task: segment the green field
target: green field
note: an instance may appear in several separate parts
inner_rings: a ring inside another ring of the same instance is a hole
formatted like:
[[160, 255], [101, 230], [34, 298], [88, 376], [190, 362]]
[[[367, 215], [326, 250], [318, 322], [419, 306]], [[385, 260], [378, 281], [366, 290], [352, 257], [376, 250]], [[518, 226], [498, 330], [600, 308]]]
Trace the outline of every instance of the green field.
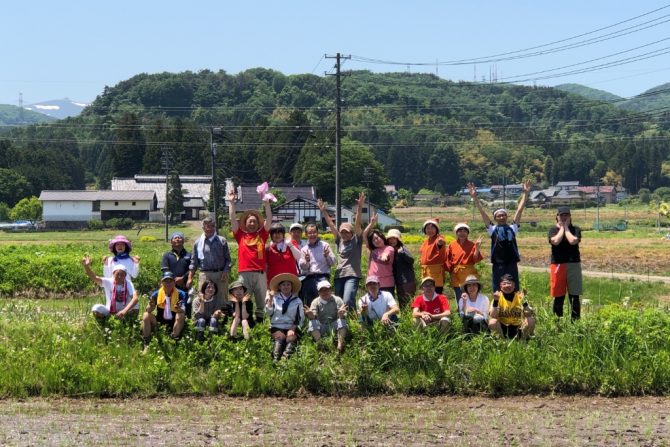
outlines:
[[[106, 242], [115, 232], [0, 234], [0, 361], [4, 366], [0, 381], [0, 397], [68, 395], [73, 396], [151, 396], [171, 394], [192, 395], [226, 394], [244, 396], [292, 396], [305, 394], [354, 396], [397, 393], [410, 394], [508, 395], [529, 394], [667, 395], [670, 390], [670, 317], [667, 311], [669, 287], [657, 282], [586, 278], [582, 321], [573, 324], [567, 319], [558, 322], [552, 315], [547, 274], [522, 271], [521, 283], [538, 315], [537, 336], [528, 343], [500, 340], [487, 336], [463, 338], [458, 320], [446, 337], [431, 331], [415, 331], [406, 308], [397, 332], [391, 335], [379, 327], [369, 331], [359, 329], [355, 316], [351, 316], [352, 339], [347, 351], [339, 358], [330, 343], [319, 348], [305, 336], [295, 357], [275, 365], [270, 358], [270, 340], [266, 324], [254, 328], [249, 342], [234, 342], [222, 335], [198, 344], [193, 339], [190, 324], [183, 339], [176, 345], [165, 333], [154, 338], [148, 355], [140, 355], [141, 340], [137, 326], [126, 327], [113, 320], [107, 327], [99, 326], [89, 314], [91, 304], [102, 301], [102, 293], [87, 280], [79, 261], [84, 252], [99, 258], [106, 254]], [[160, 256], [168, 248], [162, 228], [141, 230], [140, 236], [127, 232], [134, 243], [133, 253], [141, 256], [142, 268], [137, 285], [142, 294], [140, 308], [146, 305], [146, 295], [158, 285]], [[484, 292], [490, 296], [488, 266], [481, 265]], [[197, 227], [188, 227], [189, 245], [197, 233]], [[604, 258], [611, 251], [603, 249]]]

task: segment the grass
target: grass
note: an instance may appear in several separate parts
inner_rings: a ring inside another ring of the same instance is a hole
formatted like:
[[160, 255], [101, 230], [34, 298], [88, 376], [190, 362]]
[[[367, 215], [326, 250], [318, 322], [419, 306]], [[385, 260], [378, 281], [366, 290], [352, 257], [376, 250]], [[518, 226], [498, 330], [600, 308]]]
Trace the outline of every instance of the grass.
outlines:
[[[591, 302], [583, 308], [584, 318], [576, 324], [553, 319], [547, 274], [522, 271], [521, 282], [540, 318], [535, 339], [527, 343], [511, 342], [484, 336], [467, 339], [460, 335], [460, 322], [456, 320], [447, 338], [434, 331], [416, 332], [406, 309], [397, 333], [392, 336], [381, 328], [364, 331], [351, 319], [352, 341], [344, 357], [338, 357], [333, 349], [321, 350], [305, 337], [296, 356], [275, 366], [269, 356], [271, 345], [266, 326], [254, 327], [251, 341], [235, 343], [218, 336], [200, 345], [192, 339], [192, 327], [177, 345], [164, 334], [154, 338], [149, 355], [139, 355], [141, 341], [138, 326], [125, 326], [114, 321], [107, 327], [98, 326], [89, 314], [91, 304], [102, 301], [102, 293], [87, 279], [79, 262], [84, 252], [99, 258], [107, 254], [106, 241], [117, 232], [91, 232], [0, 234], [0, 294], [36, 297], [59, 296], [58, 300], [0, 299], [0, 361], [4, 366], [0, 381], [0, 397], [45, 396], [147, 396], [174, 395], [293, 396], [305, 394], [351, 396], [383, 394], [445, 394], [497, 396], [525, 394], [669, 395], [670, 384], [670, 340], [665, 335], [670, 319], [665, 308], [670, 287], [653, 282], [585, 278], [583, 298]], [[662, 246], [655, 248], [642, 229], [631, 229], [636, 245], [624, 241], [628, 232], [615, 233], [625, 238], [590, 231], [584, 238], [584, 252], [590, 253], [587, 241], [599, 240], [601, 250], [592, 252], [608, 262], [620, 255], [631, 257], [644, 247], [650, 260], [663, 259]], [[142, 256], [142, 269], [136, 285], [143, 295], [158, 286], [160, 256], [169, 247], [162, 239], [163, 229], [153, 228], [134, 238], [133, 252]], [[543, 234], [530, 232], [519, 236], [522, 256], [538, 251], [547, 256], [549, 249]], [[490, 296], [490, 268], [480, 265], [484, 292]], [[198, 228], [186, 227], [190, 243], [194, 240]], [[409, 247], [416, 253], [418, 245], [410, 242]], [[237, 248], [231, 243], [233, 259]], [[144, 295], [139, 307], [147, 303]]]
[[[539, 318], [537, 336], [528, 343], [495, 339], [487, 335], [467, 339], [460, 335], [460, 322], [456, 320], [450, 334], [445, 337], [433, 330], [419, 331], [413, 327], [407, 310], [394, 336], [379, 327], [364, 331], [351, 319], [352, 341], [344, 356], [338, 357], [334, 349], [320, 349], [306, 338], [301, 342], [298, 353], [291, 360], [273, 364], [270, 357], [271, 344], [266, 325], [254, 328], [249, 342], [233, 342], [222, 336], [211, 338], [201, 345], [194, 341], [192, 327], [177, 345], [164, 334], [154, 338], [149, 354], [141, 357], [139, 329], [112, 321], [108, 327], [100, 326], [90, 318], [88, 310], [97, 297], [55, 300], [35, 300], [17, 299], [0, 301], [0, 360], [4, 366], [0, 380], [0, 396], [9, 397], [66, 395], [107, 397], [179, 395], [292, 396], [307, 394], [349, 396], [384, 394], [445, 394], [497, 396], [527, 394], [667, 395], [670, 390], [670, 341], [666, 335], [670, 317], [653, 299], [653, 288], [642, 283], [609, 281], [601, 285], [609, 298], [597, 309], [588, 309], [580, 322], [572, 325], [568, 320], [556, 321], [550, 314], [550, 304], [544, 297], [544, 275], [529, 273], [522, 275]], [[628, 307], [618, 304], [616, 290], [636, 287], [638, 299], [629, 301]], [[595, 286], [589, 281], [587, 290]]]

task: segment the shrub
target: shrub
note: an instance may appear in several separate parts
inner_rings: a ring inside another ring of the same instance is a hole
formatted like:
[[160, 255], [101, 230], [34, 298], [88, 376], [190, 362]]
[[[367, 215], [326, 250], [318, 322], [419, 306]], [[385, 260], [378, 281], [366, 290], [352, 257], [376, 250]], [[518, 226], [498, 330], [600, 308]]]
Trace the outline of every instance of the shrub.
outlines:
[[105, 221], [105, 226], [112, 229], [123, 230], [131, 229], [133, 225], [133, 220], [129, 218], [113, 218]]
[[92, 220], [88, 221], [87, 226], [89, 230], [100, 230], [104, 228], [105, 224], [100, 220]]

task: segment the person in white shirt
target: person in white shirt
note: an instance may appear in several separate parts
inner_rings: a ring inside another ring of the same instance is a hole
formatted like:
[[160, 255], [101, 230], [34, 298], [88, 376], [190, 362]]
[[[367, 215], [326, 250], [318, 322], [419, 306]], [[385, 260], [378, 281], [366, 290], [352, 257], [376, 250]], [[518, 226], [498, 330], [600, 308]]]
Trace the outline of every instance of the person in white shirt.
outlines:
[[105, 304], [97, 304], [92, 307], [93, 316], [101, 320], [107, 319], [111, 315], [125, 321], [130, 321], [137, 320], [139, 311], [138, 296], [133, 284], [127, 276], [127, 271], [125, 266], [121, 264], [114, 265], [112, 268], [112, 277], [101, 277], [96, 275], [91, 268], [91, 259], [87, 254], [81, 261], [87, 275], [93, 282], [104, 289], [106, 300]]
[[489, 308], [489, 299], [485, 295], [481, 294], [481, 284], [476, 275], [468, 275], [462, 286], [463, 292], [458, 302], [459, 314], [463, 323], [464, 332], [470, 334], [482, 332], [488, 332]]
[[374, 276], [368, 276], [366, 280], [366, 287], [367, 293], [359, 299], [359, 308], [361, 316], [360, 321], [364, 327], [370, 327], [375, 321], [379, 321], [383, 325], [389, 327], [394, 327], [398, 322], [399, 307], [392, 294], [388, 292], [380, 290], [380, 286], [379, 279]]

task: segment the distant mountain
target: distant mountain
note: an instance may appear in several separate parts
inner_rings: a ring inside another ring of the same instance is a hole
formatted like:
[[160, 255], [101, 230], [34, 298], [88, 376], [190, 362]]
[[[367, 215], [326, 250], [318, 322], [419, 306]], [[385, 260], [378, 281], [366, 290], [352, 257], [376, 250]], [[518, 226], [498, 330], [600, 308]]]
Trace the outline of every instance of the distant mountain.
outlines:
[[51, 122], [56, 120], [55, 118], [44, 114], [29, 110], [23, 109], [23, 116], [21, 116], [21, 110], [19, 107], [12, 105], [0, 104], [0, 124], [5, 125], [33, 124], [47, 122]]
[[658, 111], [670, 107], [670, 83], [666, 83], [652, 88], [637, 96], [628, 100], [616, 104], [619, 108], [631, 111], [640, 112], [649, 112]]
[[59, 119], [63, 119], [69, 117], [78, 116], [85, 107], [90, 104], [72, 101], [68, 98], [63, 99], [45, 101], [29, 105], [25, 107], [27, 110], [31, 110]]
[[566, 92], [579, 95], [591, 100], [602, 101], [611, 103], [615, 103], [624, 99], [606, 91], [592, 88], [579, 84], [570, 83], [568, 84], [563, 84], [555, 86], [556, 89]]

